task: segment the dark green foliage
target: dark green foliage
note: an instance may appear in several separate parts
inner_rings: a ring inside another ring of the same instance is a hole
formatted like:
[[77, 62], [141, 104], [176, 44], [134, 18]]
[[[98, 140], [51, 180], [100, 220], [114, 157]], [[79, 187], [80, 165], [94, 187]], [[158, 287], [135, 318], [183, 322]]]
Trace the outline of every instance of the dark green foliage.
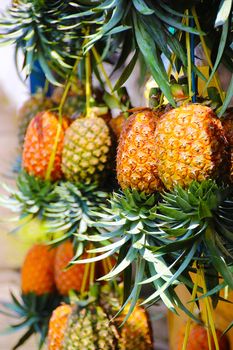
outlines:
[[13, 303], [1, 302], [0, 305], [4, 308], [0, 310], [0, 314], [1, 313], [11, 317], [14, 319], [20, 319], [19, 323], [11, 325], [4, 333], [11, 333], [23, 330], [26, 330], [17, 343], [13, 348], [13, 350], [16, 349], [25, 343], [31, 335], [38, 334], [39, 338], [38, 349], [41, 349], [45, 341], [48, 331], [49, 320], [53, 311], [60, 303], [61, 299], [58, 295], [52, 294], [47, 294], [40, 296], [35, 295], [34, 293], [30, 293], [26, 295], [22, 295], [21, 298], [18, 298], [11, 292], [12, 302]]

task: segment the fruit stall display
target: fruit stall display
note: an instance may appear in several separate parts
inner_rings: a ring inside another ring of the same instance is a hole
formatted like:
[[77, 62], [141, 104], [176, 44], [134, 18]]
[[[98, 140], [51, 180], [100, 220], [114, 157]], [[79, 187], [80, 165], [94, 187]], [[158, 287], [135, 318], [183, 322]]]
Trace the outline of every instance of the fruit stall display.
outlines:
[[[0, 17], [0, 44], [14, 44], [17, 69], [24, 79], [31, 78], [39, 68], [45, 77], [44, 83], [22, 106], [18, 114], [19, 163], [16, 170], [16, 189], [5, 186], [6, 193], [0, 197], [0, 204], [13, 212], [17, 223], [13, 234], [28, 232], [33, 245], [26, 256], [21, 272], [21, 297], [12, 296], [12, 303], [2, 303], [0, 311], [11, 315], [20, 322], [9, 327], [11, 331], [25, 330], [14, 349], [20, 347], [33, 334], [39, 334], [38, 349], [44, 347], [50, 350], [99, 349], [139, 350], [156, 348], [156, 334], [152, 335], [152, 326], [146, 308], [161, 301], [168, 308], [170, 321], [179, 314], [185, 314], [185, 324], [171, 333], [172, 350], [200, 349], [230, 350], [232, 344], [233, 234], [233, 193], [232, 189], [233, 169], [233, 112], [230, 106], [233, 95], [233, 77], [224, 91], [218, 69], [221, 63], [232, 77], [232, 0], [179, 1], [123, 0], [79, 0], [69, 1], [19, 0], [13, 2]], [[215, 310], [224, 305], [230, 316], [228, 324], [223, 327], [216, 322]], [[146, 106], [132, 105], [133, 96], [144, 89], [147, 99]], [[126, 87], [128, 79], [135, 73], [136, 66], [140, 76], [133, 90]], [[18, 64], [18, 54], [24, 57], [22, 68]], [[197, 49], [203, 53], [203, 59], [197, 56]]]

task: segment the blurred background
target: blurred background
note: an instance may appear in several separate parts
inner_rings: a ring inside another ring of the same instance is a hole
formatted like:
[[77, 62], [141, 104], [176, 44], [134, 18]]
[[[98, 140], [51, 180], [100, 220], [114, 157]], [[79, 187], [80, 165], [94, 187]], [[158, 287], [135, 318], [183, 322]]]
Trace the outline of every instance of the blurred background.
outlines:
[[[14, 181], [10, 172], [15, 160], [16, 154], [17, 137], [16, 130], [16, 110], [28, 96], [28, 89], [25, 83], [22, 82], [17, 74], [14, 62], [14, 47], [1, 47], [0, 60], [0, 121], [1, 125], [0, 136], [0, 178], [2, 182], [14, 184]], [[22, 261], [25, 252], [27, 248], [27, 244], [20, 242], [14, 238], [14, 236], [9, 234], [10, 224], [7, 220], [8, 211], [2, 208], [0, 208], [0, 295], [0, 301], [10, 301], [10, 291], [18, 292], [20, 284], [19, 273], [19, 267]], [[15, 343], [19, 335], [8, 335], [0, 336], [0, 349], [10, 350]], [[0, 332], [6, 328], [10, 320], [2, 315], [0, 315]], [[0, 12], [4, 9], [10, 1], [7, 0], [0, 0]], [[33, 350], [33, 339], [24, 349]]]

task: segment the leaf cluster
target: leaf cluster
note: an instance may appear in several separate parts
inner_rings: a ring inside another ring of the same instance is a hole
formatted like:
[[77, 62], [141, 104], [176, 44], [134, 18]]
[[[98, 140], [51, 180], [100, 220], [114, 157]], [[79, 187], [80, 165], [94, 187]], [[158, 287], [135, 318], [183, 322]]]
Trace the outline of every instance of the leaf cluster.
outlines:
[[[156, 302], [161, 298], [168, 308], [174, 311], [177, 305], [189, 315], [194, 318], [181, 302], [175, 290], [177, 284], [183, 283], [190, 290], [194, 287], [190, 273], [203, 266], [205, 273], [206, 283], [208, 287], [208, 295], [212, 297], [213, 305], [216, 306], [219, 296], [219, 291], [227, 285], [233, 289], [233, 273], [232, 239], [233, 229], [231, 216], [232, 212], [232, 194], [229, 188], [221, 188], [214, 181], [208, 180], [201, 183], [194, 182], [186, 189], [177, 186], [172, 192], [164, 193], [161, 198], [155, 195], [149, 196], [129, 191], [122, 194], [115, 193], [110, 201], [112, 209], [107, 209], [105, 213], [99, 213], [100, 219], [97, 224], [102, 230], [100, 235], [89, 236], [79, 235], [92, 242], [100, 242], [107, 239], [111, 242], [103, 247], [92, 250], [97, 256], [77, 262], [78, 263], [84, 262], [89, 263], [103, 259], [119, 252], [118, 263], [103, 279], [112, 279], [118, 274], [124, 272], [125, 276], [125, 300], [121, 309], [131, 302], [128, 318], [139, 298], [142, 285], [151, 284], [155, 290], [144, 302], [148, 304]], [[132, 267], [135, 263], [135, 281], [132, 277]]]

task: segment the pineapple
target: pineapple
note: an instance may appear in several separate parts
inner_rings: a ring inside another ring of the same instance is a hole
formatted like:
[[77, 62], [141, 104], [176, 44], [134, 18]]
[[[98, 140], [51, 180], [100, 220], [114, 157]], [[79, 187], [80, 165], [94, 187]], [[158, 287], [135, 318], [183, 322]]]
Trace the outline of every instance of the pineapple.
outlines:
[[18, 113], [18, 119], [17, 117], [18, 127], [18, 135], [19, 147], [23, 147], [24, 140], [27, 129], [30, 122], [35, 116], [38, 112], [41, 112], [52, 108], [53, 106], [52, 100], [44, 96], [44, 94], [40, 91], [38, 91], [38, 92], [30, 97], [23, 105], [20, 109]]
[[110, 321], [107, 315], [103, 309], [100, 306], [92, 304], [94, 305], [89, 305], [85, 308], [78, 310], [75, 308], [72, 314], [69, 318], [67, 327], [65, 331], [65, 335], [63, 345], [60, 350], [82, 350], [86, 349], [91, 350], [117, 350], [117, 341], [118, 333], [115, 326], [109, 323]]
[[230, 179], [232, 183], [233, 181], [233, 109], [230, 109], [227, 113], [226, 111], [226, 116], [221, 120], [225, 135], [229, 145], [230, 157]]
[[122, 113], [117, 116], [118, 117], [113, 118], [109, 121], [109, 125], [115, 135], [117, 139], [118, 140], [119, 140], [121, 132], [122, 132], [123, 127], [126, 120], [124, 113]]
[[27, 254], [24, 262], [22, 267], [21, 276], [22, 294], [34, 293], [39, 296], [44, 294], [51, 293], [55, 290], [54, 271], [53, 267], [54, 263], [55, 249], [50, 249], [46, 246], [41, 244], [37, 244], [32, 247]]
[[25, 138], [24, 146], [23, 151], [23, 167], [29, 175], [33, 175], [40, 178], [45, 179], [49, 163], [52, 156], [54, 144], [58, 128], [61, 128], [57, 147], [53, 166], [51, 174], [51, 180], [57, 180], [62, 177], [61, 164], [61, 157], [63, 145], [64, 132], [68, 126], [67, 120], [64, 119], [61, 127], [56, 115], [56, 114], [49, 112], [41, 112], [35, 116], [29, 124]]
[[110, 155], [111, 140], [109, 130], [103, 119], [92, 115], [91, 117], [79, 118], [72, 123], [65, 133], [64, 146], [62, 156], [62, 169], [66, 178], [70, 181], [77, 182], [83, 182], [87, 184], [96, 181], [100, 180], [103, 175], [105, 169], [107, 168]]
[[[107, 299], [111, 303], [107, 305], [108, 312], [101, 306], [94, 303], [88, 305], [84, 308], [80, 308], [76, 306], [64, 305], [60, 306], [54, 311], [49, 323], [48, 342], [48, 350], [81, 350], [85, 349], [94, 350], [99, 349], [137, 350], [152, 349], [152, 345], [151, 330], [148, 318], [145, 310], [141, 307], [136, 307], [131, 318], [125, 323], [123, 327], [119, 327], [125, 317], [125, 313], [121, 314], [117, 319], [110, 322], [110, 318], [114, 312], [111, 305], [113, 300], [107, 295]], [[119, 305], [119, 301], [113, 296], [115, 304]], [[104, 299], [104, 303], [107, 301]]]
[[185, 106], [174, 109], [163, 115], [158, 122], [155, 132], [155, 146], [154, 151], [157, 158], [157, 164], [158, 174], [167, 189], [172, 189], [176, 184], [186, 188], [193, 180], [201, 182], [206, 179], [217, 179], [220, 175], [220, 169], [223, 170], [226, 160], [227, 153], [226, 152], [227, 143], [221, 123], [210, 108], [205, 106], [194, 104]]
[[[123, 327], [119, 329], [120, 333], [119, 344], [119, 350], [135, 350], [133, 349], [142, 350], [153, 350], [153, 343], [151, 335], [151, 329], [148, 316], [144, 308], [140, 307], [141, 306], [136, 306], [133, 312], [130, 317], [126, 322]], [[123, 322], [124, 318], [127, 314], [129, 307], [126, 307], [120, 316], [117, 320], [119, 324]]]
[[[78, 265], [74, 265], [66, 270], [65, 269], [74, 256], [74, 250], [71, 241], [66, 241], [58, 247], [56, 253], [54, 263], [54, 270], [56, 286], [60, 294], [66, 296], [71, 289], [76, 291], [80, 291], [82, 284], [83, 277], [85, 269], [85, 264]], [[81, 256], [84, 257], [85, 255]]]
[[154, 134], [158, 120], [158, 115], [150, 109], [144, 109], [137, 111], [125, 122], [123, 131], [122, 131], [118, 147], [117, 156], [117, 176], [119, 184], [123, 190], [129, 188], [143, 192], [150, 193], [163, 188], [162, 183], [158, 176], [157, 163], [157, 155], [155, 151], [155, 145]]
[[63, 305], [58, 306], [53, 312], [49, 322], [48, 341], [48, 350], [57, 350], [61, 349], [65, 334], [65, 330], [68, 322], [68, 319], [72, 312], [72, 308], [71, 305], [67, 304], [63, 304]]
[[[205, 327], [199, 324], [192, 323], [191, 326], [188, 342], [186, 350], [209, 350], [207, 331]], [[230, 347], [228, 339], [226, 335], [222, 337], [222, 333], [220, 330], [216, 330], [216, 333], [219, 344], [219, 350], [230, 350]], [[180, 331], [178, 337], [178, 339], [177, 350], [182, 350], [183, 348], [183, 343], [185, 334], [185, 330], [186, 326], [184, 326]], [[214, 343], [213, 337], [211, 337], [211, 348], [212, 350], [216, 350]]]

